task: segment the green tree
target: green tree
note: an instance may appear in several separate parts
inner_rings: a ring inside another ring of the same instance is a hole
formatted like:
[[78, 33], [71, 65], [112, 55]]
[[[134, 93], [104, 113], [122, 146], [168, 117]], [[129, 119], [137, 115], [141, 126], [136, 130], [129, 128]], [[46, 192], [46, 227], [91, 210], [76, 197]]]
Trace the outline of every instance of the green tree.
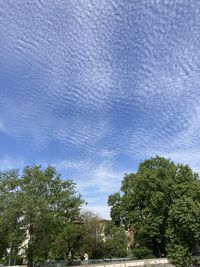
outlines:
[[[6, 233], [1, 250], [2, 258], [6, 253], [8, 247], [9, 249], [9, 262], [10, 264], [14, 263], [13, 258], [14, 256], [16, 259], [18, 253], [24, 253], [27, 259], [29, 267], [31, 267], [34, 260], [47, 260], [52, 254], [51, 250], [57, 237], [64, 230], [66, 234], [66, 228], [75, 221], [76, 221], [80, 213], [80, 208], [83, 203], [81, 196], [76, 192], [74, 183], [70, 180], [63, 180], [53, 167], [48, 167], [44, 170], [39, 166], [25, 167], [21, 179], [16, 171], [7, 172], [0, 174], [0, 207], [1, 211], [0, 224], [0, 235]], [[23, 248], [22, 246], [24, 240], [28, 240]]]
[[18, 252], [18, 248], [21, 243], [25, 237], [21, 228], [21, 220], [20, 220], [22, 213], [16, 199], [18, 193], [19, 187], [19, 178], [18, 171], [14, 170], [6, 172], [1, 172], [0, 175], [0, 215], [1, 213], [0, 220], [0, 256], [4, 263], [8, 263], [10, 265], [14, 264]]
[[127, 256], [127, 238], [125, 228], [121, 226], [116, 226], [111, 221], [103, 220], [96, 215], [90, 212], [86, 212], [82, 214], [83, 223], [82, 226], [84, 230], [84, 240], [82, 249], [82, 256], [86, 251], [89, 255], [89, 257], [95, 259], [100, 258], [104, 258], [123, 257]]
[[[110, 196], [108, 202], [111, 207], [111, 216], [113, 221], [118, 225], [122, 223], [126, 225], [132, 225], [134, 232], [134, 248], [135, 254], [141, 255], [145, 258], [145, 253], [157, 257], [168, 254], [169, 257], [173, 259], [178, 266], [189, 266], [191, 260], [191, 256], [193, 252], [198, 250], [200, 239], [199, 231], [200, 223], [199, 219], [200, 205], [200, 182], [197, 174], [192, 171], [187, 165], [178, 165], [167, 159], [158, 156], [147, 160], [140, 164], [137, 173], [125, 175], [120, 192]], [[180, 262], [181, 256], [184, 262]]]
[[[69, 180], [62, 180], [54, 168], [48, 167], [43, 171], [40, 166], [25, 167], [21, 181], [21, 188], [19, 197], [21, 202], [23, 202], [22, 209], [23, 207], [23, 223], [28, 232], [29, 238], [26, 254], [28, 260], [28, 264], [30, 267], [39, 248], [43, 253], [46, 260], [52, 243], [56, 236], [60, 236], [60, 233], [67, 233], [66, 228], [71, 229], [68, 225], [75, 221], [79, 215], [81, 206], [83, 202], [80, 196], [76, 193], [74, 183]], [[41, 231], [46, 240], [48, 238], [47, 246], [44, 246], [44, 242], [38, 243], [41, 239]]]
[[84, 229], [80, 223], [78, 222], [74, 223], [68, 222], [62, 229], [58, 234], [56, 239], [55, 240], [55, 247], [52, 249], [56, 249], [57, 253], [57, 258], [62, 258], [63, 256], [66, 263], [66, 264], [71, 263], [72, 263], [75, 257], [76, 253], [80, 254], [79, 253], [84, 243]]
[[125, 230], [126, 229], [122, 226], [117, 226], [112, 223], [113, 222], [108, 222], [105, 227], [105, 236], [106, 236], [104, 252], [105, 254], [104, 256], [108, 258], [119, 258], [126, 257], [127, 255], [127, 238]]
[[103, 236], [104, 221], [96, 215], [93, 213], [89, 211], [85, 211], [83, 212], [82, 213], [82, 227], [84, 230], [84, 240], [81, 252], [81, 255], [84, 255], [85, 252], [87, 252], [89, 256], [89, 258], [96, 259], [105, 257], [104, 256], [104, 247]]

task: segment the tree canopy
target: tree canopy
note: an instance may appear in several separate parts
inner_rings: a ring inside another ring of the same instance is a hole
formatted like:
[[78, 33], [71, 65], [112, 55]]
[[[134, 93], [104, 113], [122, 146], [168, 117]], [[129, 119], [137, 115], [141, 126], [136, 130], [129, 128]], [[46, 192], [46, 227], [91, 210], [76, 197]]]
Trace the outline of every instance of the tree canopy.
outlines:
[[140, 258], [156, 256], [154, 257], [159, 257], [166, 255], [176, 263], [176, 266], [189, 266], [192, 254], [199, 253], [200, 235], [200, 184], [199, 177], [188, 165], [176, 164], [170, 160], [158, 156], [140, 163], [137, 173], [126, 174], [122, 182], [120, 192], [114, 194], [109, 197], [108, 203], [111, 207], [111, 215], [113, 222], [117, 225], [123, 224], [127, 226], [131, 224], [134, 231], [134, 238], [133, 251], [134, 255]]
[[127, 243], [124, 227], [107, 226], [108, 222], [100, 219], [99, 217], [90, 212], [82, 212], [81, 208], [84, 201], [80, 195], [76, 190], [75, 184], [70, 179], [62, 179], [53, 167], [43, 168], [39, 165], [25, 167], [21, 175], [17, 170], [0, 172], [0, 261], [7, 265], [13, 265], [22, 263], [22, 259], [25, 259], [29, 267], [33, 266], [33, 262], [43, 262], [49, 260], [65, 260], [67, 264], [71, 262], [78, 256], [80, 260], [87, 251], [90, 258], [102, 258], [126, 256]]
[[[84, 201], [75, 189], [75, 184], [70, 180], [63, 180], [53, 167], [48, 167], [42, 170], [41, 166], [25, 167], [21, 178], [17, 171], [0, 172], [0, 208], [1, 212], [0, 221], [0, 236], [3, 236], [0, 240], [0, 257], [9, 257], [8, 263], [11, 265], [16, 261], [17, 256], [23, 254], [27, 259], [29, 266], [32, 266], [33, 260], [47, 260], [53, 252], [52, 249], [56, 242], [58, 246], [58, 238], [62, 245], [59, 252], [64, 256], [68, 255], [69, 251], [72, 247], [63, 245], [67, 237], [62, 234], [66, 232], [66, 228], [69, 229], [71, 224], [78, 220], [80, 213], [80, 208]], [[9, 255], [6, 254], [9, 249]]]
[[134, 233], [134, 241], [131, 248], [133, 255], [138, 258], [157, 257], [166, 256], [173, 260], [177, 267], [186, 267], [191, 265], [192, 255], [199, 254], [200, 250], [200, 183], [199, 176], [188, 165], [176, 164], [170, 160], [158, 156], [140, 163], [137, 173], [126, 174], [122, 182], [120, 191], [110, 196], [108, 202], [111, 207], [111, 214], [112, 222], [102, 220], [90, 212], [80, 212], [84, 201], [81, 196], [76, 190], [75, 184], [70, 179], [62, 179], [53, 167], [42, 168], [38, 165], [25, 167], [21, 175], [15, 170], [0, 172], [0, 260], [7, 264], [12, 265], [19, 263], [22, 257], [26, 259], [29, 267], [36, 261], [45, 261], [49, 259], [64, 259], [68, 261], [73, 260], [77, 254], [80, 258], [86, 251], [90, 258], [102, 258], [123, 257], [127, 256], [127, 245], [132, 244], [128, 240], [126, 230], [131, 229]]

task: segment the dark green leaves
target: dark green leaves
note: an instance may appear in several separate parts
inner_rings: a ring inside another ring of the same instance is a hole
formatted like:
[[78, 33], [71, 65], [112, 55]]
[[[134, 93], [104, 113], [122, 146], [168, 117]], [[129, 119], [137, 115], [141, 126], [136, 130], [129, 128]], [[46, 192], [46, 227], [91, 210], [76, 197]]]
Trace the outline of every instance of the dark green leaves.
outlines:
[[[132, 224], [134, 229], [135, 252], [145, 257], [144, 252], [159, 256], [168, 254], [179, 266], [189, 266], [192, 253], [197, 252], [200, 242], [200, 183], [198, 175], [192, 171], [189, 166], [177, 165], [171, 161], [157, 156], [141, 163], [137, 173], [125, 175], [120, 192], [109, 197], [108, 203], [111, 207], [111, 215], [112, 219], [116, 224], [123, 223], [126, 225]], [[181, 257], [185, 258], [184, 264], [179, 261]]]

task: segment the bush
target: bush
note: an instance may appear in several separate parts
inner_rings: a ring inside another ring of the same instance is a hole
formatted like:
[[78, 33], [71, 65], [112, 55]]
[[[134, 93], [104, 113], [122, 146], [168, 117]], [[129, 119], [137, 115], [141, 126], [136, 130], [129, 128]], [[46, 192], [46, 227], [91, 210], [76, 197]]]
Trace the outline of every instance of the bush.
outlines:
[[154, 255], [152, 250], [146, 247], [135, 247], [133, 251], [133, 256], [139, 259], [142, 259], [155, 258], [155, 255]]
[[174, 246], [169, 248], [171, 249], [168, 249], [168, 255], [169, 259], [172, 259], [172, 263], [174, 263], [176, 267], [188, 267], [193, 266], [192, 263], [192, 257], [190, 252], [189, 254], [189, 249], [188, 249], [182, 245], [172, 245]]

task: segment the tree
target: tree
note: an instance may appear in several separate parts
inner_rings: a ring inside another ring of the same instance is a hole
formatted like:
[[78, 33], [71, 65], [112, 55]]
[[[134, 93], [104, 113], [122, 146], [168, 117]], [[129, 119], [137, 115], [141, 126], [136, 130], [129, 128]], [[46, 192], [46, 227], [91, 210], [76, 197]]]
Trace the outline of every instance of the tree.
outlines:
[[[35, 248], [39, 249], [38, 240], [41, 236], [41, 230], [44, 236], [49, 238], [48, 243], [50, 247], [46, 247], [46, 251], [44, 251], [43, 243], [41, 243], [41, 249], [44, 253], [46, 259], [48, 256], [48, 252], [55, 236], [60, 236], [60, 233], [65, 232], [66, 234], [66, 226], [69, 230], [69, 225], [76, 220], [79, 215], [81, 206], [83, 202], [80, 195], [76, 194], [74, 183], [69, 180], [62, 180], [54, 168], [48, 167], [43, 171], [40, 166], [26, 167], [24, 171], [21, 182], [21, 186], [20, 197], [23, 202], [23, 221], [24, 225], [28, 231], [29, 239], [27, 250], [27, 255], [29, 266], [31, 266], [35, 255]], [[65, 251], [63, 251], [63, 252], [65, 256]]]
[[[110, 196], [108, 202], [111, 207], [111, 216], [113, 221], [118, 225], [122, 223], [126, 225], [132, 225], [134, 229], [134, 250], [136, 254], [141, 255], [145, 258], [145, 251], [152, 256], [160, 257], [167, 254], [171, 258], [180, 266], [190, 266], [192, 252], [197, 251], [200, 241], [200, 237], [199, 233], [200, 227], [200, 182], [197, 174], [192, 171], [187, 165], [178, 164], [178, 165], [167, 159], [158, 156], [147, 160], [140, 164], [137, 173], [131, 174], [126, 174], [123, 180], [120, 192]], [[183, 256], [184, 262], [180, 262], [180, 255]]]
[[101, 258], [126, 257], [127, 255], [127, 237], [126, 232], [124, 227], [115, 225], [109, 221], [100, 219], [99, 217], [90, 212], [85, 212], [82, 217], [83, 221], [82, 227], [84, 230], [84, 240], [82, 248], [82, 256], [86, 252], [88, 253], [90, 258], [96, 259]]
[[[15, 253], [15, 258], [20, 251], [23, 251], [27, 259], [29, 267], [31, 267], [34, 260], [46, 260], [50, 255], [53, 244], [57, 236], [76, 220], [80, 213], [80, 208], [83, 203], [83, 201], [80, 195], [76, 193], [75, 184], [70, 180], [62, 180], [54, 168], [50, 166], [43, 170], [41, 166], [25, 167], [21, 179], [16, 171], [1, 173], [0, 178], [0, 207], [2, 211], [0, 221], [2, 227], [4, 222], [7, 221], [6, 228], [8, 234], [7, 238], [4, 238], [5, 247], [10, 248], [11, 259]], [[26, 245], [22, 248], [20, 244], [22, 245], [25, 238], [27, 240]]]
[[105, 236], [106, 236], [104, 252], [105, 253], [105, 257], [110, 258], [116, 257], [117, 258], [122, 258], [127, 256], [127, 237], [125, 232], [125, 228], [121, 226], [117, 226], [112, 223], [113, 222], [109, 222], [106, 224], [105, 231]]
[[83, 212], [82, 213], [82, 227], [84, 230], [84, 240], [82, 248], [81, 255], [84, 255], [85, 252], [87, 252], [89, 256], [89, 258], [96, 259], [105, 257], [104, 256], [104, 240], [103, 242], [104, 221], [96, 215], [93, 213], [89, 211], [85, 211]]
[[75, 255], [75, 253], [79, 252], [84, 243], [84, 230], [82, 226], [78, 222], [74, 223], [68, 222], [65, 226], [60, 229], [62, 229], [58, 234], [56, 239], [55, 240], [55, 245], [57, 252], [57, 257], [63, 258], [61, 257], [64, 256], [64, 260], [66, 261], [66, 264], [70, 262], [71, 263], [73, 262]]
[[16, 201], [17, 196], [19, 187], [19, 176], [17, 170], [14, 170], [6, 172], [0, 172], [0, 210], [1, 214], [0, 219], [0, 254], [1, 258], [5, 263], [7, 261], [9, 265], [12, 265], [16, 259], [17, 254], [19, 245], [20, 245], [25, 237], [21, 228], [21, 223], [20, 218], [22, 214], [20, 210], [19, 206]]
[[115, 225], [111, 222], [107, 220], [103, 220], [96, 215], [90, 212], [84, 212], [82, 215], [82, 227], [84, 230], [84, 240], [82, 249], [82, 256], [86, 252], [89, 254], [90, 258], [96, 259], [100, 258], [104, 258], [123, 257], [127, 256], [127, 237], [126, 232], [124, 227]]

